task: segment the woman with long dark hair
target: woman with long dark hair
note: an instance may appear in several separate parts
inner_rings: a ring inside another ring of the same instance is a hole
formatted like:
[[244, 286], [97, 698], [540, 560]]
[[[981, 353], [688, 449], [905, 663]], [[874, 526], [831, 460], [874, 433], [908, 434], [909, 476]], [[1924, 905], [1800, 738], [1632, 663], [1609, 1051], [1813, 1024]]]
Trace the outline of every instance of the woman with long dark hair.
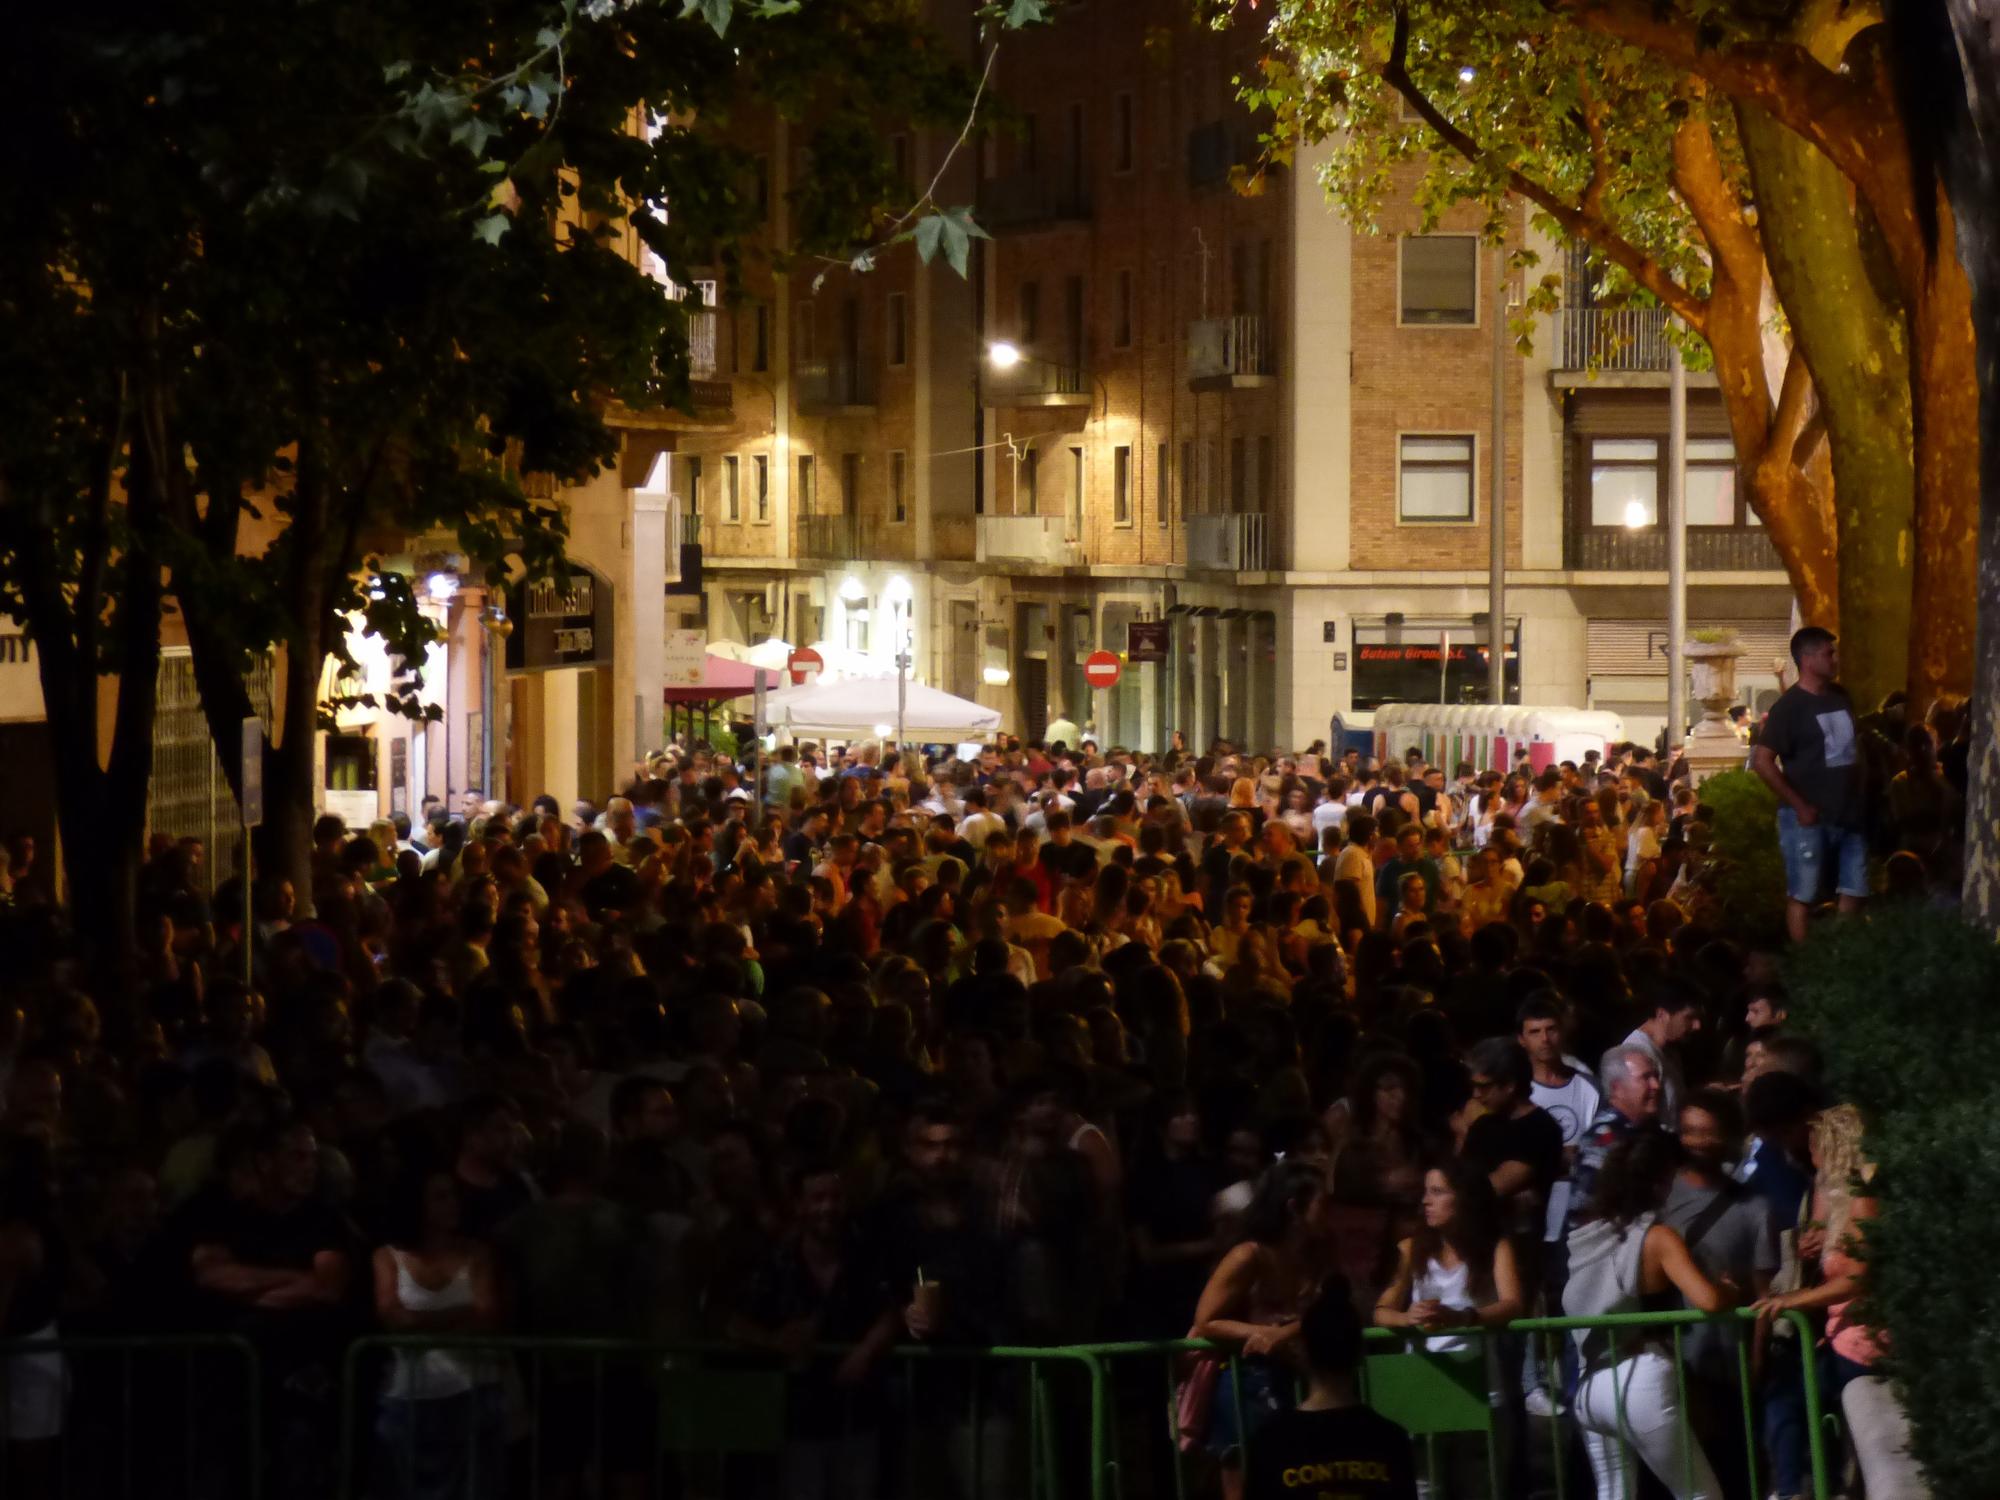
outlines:
[[1401, 1053], [1378, 1053], [1359, 1061], [1345, 1097], [1328, 1108], [1323, 1119], [1334, 1145], [1329, 1175], [1332, 1202], [1329, 1213], [1337, 1266], [1357, 1288], [1374, 1288], [1382, 1283], [1392, 1245], [1415, 1224], [1422, 1193], [1423, 1141], [1418, 1123], [1423, 1095], [1422, 1075], [1415, 1061]]
[[[1591, 1219], [1568, 1236], [1569, 1277], [1562, 1296], [1564, 1313], [1579, 1318], [1678, 1308], [1682, 1303], [1710, 1314], [1726, 1309], [1735, 1300], [1699, 1269], [1679, 1232], [1656, 1220], [1681, 1161], [1677, 1140], [1657, 1130], [1643, 1132], [1608, 1155], [1595, 1181]], [[1587, 1328], [1573, 1333], [1584, 1366], [1574, 1405], [1601, 1500], [1623, 1500], [1631, 1484], [1629, 1449], [1634, 1449], [1676, 1500], [1707, 1500], [1721, 1493], [1712, 1466], [1681, 1409], [1675, 1360], [1653, 1334]]]
[[1243, 1492], [1242, 1456], [1245, 1439], [1289, 1403], [1290, 1379], [1281, 1377], [1275, 1366], [1298, 1336], [1302, 1312], [1315, 1298], [1327, 1267], [1324, 1226], [1325, 1178], [1320, 1165], [1297, 1159], [1276, 1162], [1263, 1172], [1242, 1222], [1243, 1241], [1229, 1251], [1211, 1273], [1198, 1301], [1189, 1338], [1210, 1340], [1241, 1356], [1216, 1381], [1208, 1424], [1207, 1447], [1222, 1463], [1224, 1500], [1239, 1500]]
[[[1499, 1202], [1485, 1171], [1462, 1157], [1432, 1166], [1425, 1174], [1421, 1225], [1398, 1245], [1396, 1272], [1376, 1303], [1375, 1324], [1388, 1328], [1412, 1328], [1434, 1336], [1455, 1328], [1498, 1327], [1521, 1315], [1524, 1299], [1516, 1258], [1505, 1234]], [[1433, 1336], [1426, 1343], [1433, 1352], [1460, 1352], [1468, 1346], [1465, 1338]]]

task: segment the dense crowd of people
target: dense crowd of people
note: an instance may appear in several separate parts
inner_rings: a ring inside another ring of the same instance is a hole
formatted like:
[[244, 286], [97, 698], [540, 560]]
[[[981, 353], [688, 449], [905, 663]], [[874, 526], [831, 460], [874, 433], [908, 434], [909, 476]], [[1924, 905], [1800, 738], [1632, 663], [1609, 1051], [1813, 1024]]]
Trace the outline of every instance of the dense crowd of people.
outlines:
[[[1668, 1338], [1583, 1333], [1558, 1350], [1500, 1332], [1521, 1315], [1745, 1307], [1759, 1474], [1779, 1497], [1808, 1489], [1800, 1362], [1814, 1361], [1829, 1404], [1887, 1358], [1858, 1304], [1857, 1228], [1872, 1211], [1859, 1117], [1824, 1093], [1815, 1047], [1790, 1031], [1774, 953], [1739, 946], [1717, 904], [1708, 813], [1676, 770], [1638, 746], [1512, 774], [1359, 754], [1133, 753], [1006, 740], [974, 756], [784, 745], [755, 770], [699, 743], [654, 756], [604, 806], [486, 805], [314, 830], [311, 891], [260, 885], [249, 933], [227, 887], [208, 898], [198, 843], [164, 843], [144, 870], [145, 972], [128, 994], [87, 996], [29, 850], [16, 850], [0, 1043], [0, 1312], [7, 1338], [233, 1331], [258, 1350], [278, 1493], [322, 1494], [334, 1475], [343, 1348], [360, 1333], [634, 1338], [724, 1344], [792, 1374], [779, 1460], [742, 1482], [785, 1497], [1013, 1493], [1022, 1410], [1003, 1382], [969, 1408], [965, 1370], [940, 1363], [909, 1391], [889, 1378], [891, 1349], [1202, 1337], [1247, 1358], [1183, 1371], [1178, 1442], [1228, 1495], [1281, 1493], [1268, 1459], [1242, 1465], [1309, 1365], [1323, 1407], [1357, 1316], [1450, 1358], [1484, 1362], [1508, 1493], [1528, 1492], [1527, 1422], [1571, 1420], [1601, 1500], [1620, 1498], [1641, 1466], [1673, 1495], [1750, 1495], [1733, 1326], [1689, 1333], [1681, 1384]], [[528, 1385], [507, 1354], [453, 1345], [370, 1362], [369, 1495], [497, 1497], [529, 1466], [553, 1493], [646, 1493], [663, 1408], [654, 1368], [548, 1358]], [[32, 1495], [87, 1394], [55, 1351], [8, 1360], [10, 1476]], [[1937, 811], [1953, 797], [1930, 726], [1909, 726], [1898, 803]], [[1485, 1492], [1485, 1450], [1444, 1447], [1447, 1492]], [[1273, 1427], [1296, 1475], [1316, 1471], [1312, 1437], [1347, 1425]], [[890, 1427], [919, 1451], [911, 1467], [881, 1461]], [[1950, 851], [1916, 847], [1918, 896]], [[1811, 1314], [1818, 1338], [1801, 1346], [1785, 1311]], [[1374, 1490], [1405, 1494], [1406, 1462]]]

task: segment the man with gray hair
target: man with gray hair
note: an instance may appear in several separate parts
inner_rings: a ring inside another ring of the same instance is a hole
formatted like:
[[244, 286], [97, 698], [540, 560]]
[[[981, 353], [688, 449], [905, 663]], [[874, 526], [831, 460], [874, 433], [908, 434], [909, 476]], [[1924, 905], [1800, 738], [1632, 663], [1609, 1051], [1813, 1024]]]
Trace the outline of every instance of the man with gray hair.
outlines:
[[1571, 1198], [1565, 1232], [1594, 1216], [1594, 1192], [1597, 1175], [1612, 1149], [1648, 1130], [1659, 1130], [1662, 1089], [1661, 1071], [1653, 1055], [1639, 1047], [1623, 1043], [1604, 1052], [1598, 1075], [1604, 1092], [1604, 1103], [1578, 1143]]

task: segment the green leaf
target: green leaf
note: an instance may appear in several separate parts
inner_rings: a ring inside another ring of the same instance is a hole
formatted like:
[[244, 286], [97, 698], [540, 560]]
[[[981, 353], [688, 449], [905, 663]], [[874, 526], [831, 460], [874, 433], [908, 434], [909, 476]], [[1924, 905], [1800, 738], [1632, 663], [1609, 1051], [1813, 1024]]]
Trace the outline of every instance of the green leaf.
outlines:
[[550, 90], [537, 80], [532, 80], [527, 84], [526, 112], [533, 118], [540, 120], [547, 117], [552, 95]]
[[922, 262], [928, 264], [935, 258], [949, 221], [941, 213], [934, 213], [921, 218], [915, 227], [914, 235], [917, 251]]
[[395, 82], [405, 77], [411, 72], [412, 64], [406, 60], [399, 60], [386, 65], [383, 70], [383, 77], [385, 82]]
[[1044, 21], [1046, 17], [1046, 0], [1011, 0], [1005, 22], [1006, 28], [1016, 29]]
[[963, 278], [967, 274], [970, 240], [970, 235], [961, 223], [947, 218], [944, 222], [942, 237], [945, 254], [954, 271]]
[[511, 218], [507, 213], [497, 212], [483, 217], [474, 224], [474, 235], [489, 245], [497, 246], [502, 238], [511, 228]]
[[945, 217], [972, 238], [988, 239], [991, 237], [977, 223], [973, 216], [973, 209], [969, 206], [959, 206], [943, 210]]
[[546, 50], [559, 47], [563, 44], [564, 36], [562, 32], [554, 28], [545, 27], [537, 32], [535, 40], [538, 47]]
[[706, 20], [718, 37], [725, 35], [733, 13], [734, 0], [683, 0], [682, 18], [698, 13]]

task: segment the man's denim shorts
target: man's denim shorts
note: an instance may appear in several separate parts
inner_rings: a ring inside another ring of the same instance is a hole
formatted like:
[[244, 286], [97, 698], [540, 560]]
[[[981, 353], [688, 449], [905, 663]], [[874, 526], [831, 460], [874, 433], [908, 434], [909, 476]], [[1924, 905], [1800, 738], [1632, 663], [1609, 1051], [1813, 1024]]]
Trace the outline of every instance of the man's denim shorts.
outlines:
[[1797, 815], [1790, 807], [1781, 806], [1777, 812], [1779, 840], [1785, 866], [1788, 895], [1795, 901], [1811, 905], [1822, 899], [1825, 876], [1830, 865], [1834, 872], [1838, 896], [1862, 899], [1869, 895], [1866, 839], [1861, 830], [1820, 822], [1806, 828], [1798, 823]]

